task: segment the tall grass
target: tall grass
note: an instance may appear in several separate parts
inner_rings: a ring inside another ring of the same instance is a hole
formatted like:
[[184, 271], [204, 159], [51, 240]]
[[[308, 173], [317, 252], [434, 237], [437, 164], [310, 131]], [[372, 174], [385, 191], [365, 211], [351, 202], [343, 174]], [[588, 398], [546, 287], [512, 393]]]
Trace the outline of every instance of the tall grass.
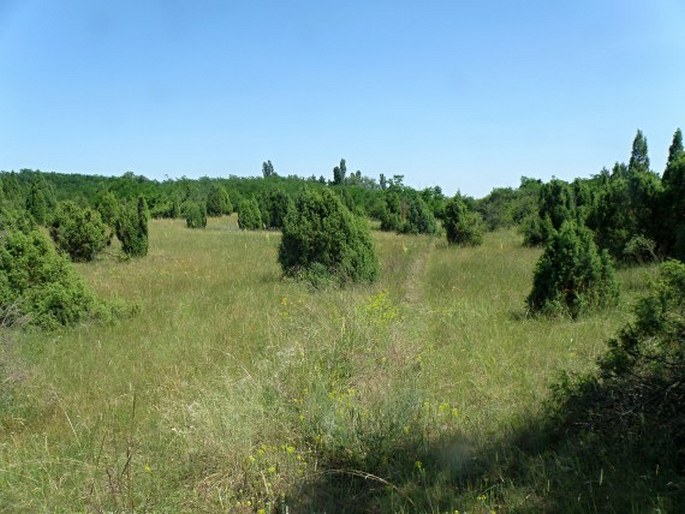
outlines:
[[492, 488], [492, 470], [510, 470], [499, 461], [511, 459], [516, 447], [494, 447], [539, 414], [549, 386], [562, 370], [588, 370], [610, 336], [628, 319], [628, 306], [652, 272], [648, 269], [623, 271], [624, 297], [622, 307], [580, 320], [526, 318], [524, 308], [538, 251], [522, 247], [518, 235], [504, 231], [487, 235], [483, 247], [455, 250], [436, 238], [373, 234], [382, 265], [381, 278], [375, 285], [317, 291], [281, 277], [276, 261], [278, 233], [237, 231], [235, 218], [211, 219], [206, 230], [188, 230], [182, 221], [153, 221], [150, 226], [150, 252], [148, 258], [123, 262], [110, 258], [77, 267], [100, 296], [140, 304], [141, 314], [118, 324], [82, 326], [49, 333], [25, 332], [3, 333], [3, 378], [0, 406], [0, 509], [6, 511], [285, 511], [450, 511], [486, 512], [493, 508], [534, 509], [544, 504], [546, 473], [537, 466], [538, 483], [519, 483], [514, 473]]

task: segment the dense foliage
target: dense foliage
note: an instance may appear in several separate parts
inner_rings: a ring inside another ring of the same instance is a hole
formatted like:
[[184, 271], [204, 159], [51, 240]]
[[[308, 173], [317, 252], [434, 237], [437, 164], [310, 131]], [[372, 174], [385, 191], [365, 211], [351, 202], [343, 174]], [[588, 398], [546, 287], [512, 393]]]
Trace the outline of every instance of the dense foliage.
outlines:
[[544, 245], [556, 230], [558, 230], [565, 221], [577, 221], [575, 199], [572, 188], [565, 181], [554, 179], [541, 187], [539, 192], [537, 213], [527, 219], [524, 231], [524, 243], [530, 246]]
[[666, 253], [685, 262], [685, 154], [681, 148], [680, 152], [674, 152], [676, 156], [668, 165], [664, 175], [664, 200], [661, 206], [661, 210], [663, 222], [661, 236], [662, 243]]
[[520, 225], [527, 219], [531, 218], [537, 211], [537, 201], [542, 184], [542, 180], [522, 177], [519, 188], [495, 188], [485, 197], [475, 202], [474, 207], [481, 215], [488, 230], [493, 230], [503, 227], [510, 227]]
[[479, 214], [469, 210], [461, 196], [458, 194], [447, 202], [444, 213], [443, 223], [446, 233], [448, 244], [452, 245], [469, 246], [477, 246], [483, 243], [483, 229], [481, 219]]
[[116, 234], [121, 243], [122, 250], [124, 254], [130, 257], [141, 257], [147, 255], [148, 251], [148, 228], [149, 216], [146, 203], [144, 198], [140, 197], [135, 205], [125, 206], [121, 208], [116, 230]]
[[82, 208], [70, 201], [66, 201], [59, 204], [53, 218], [50, 228], [50, 234], [58, 249], [70, 256], [73, 261], [91, 261], [96, 257], [97, 253], [107, 246], [111, 240], [112, 230], [101, 219], [99, 212], [88, 207]]
[[181, 209], [184, 214], [186, 222], [186, 226], [193, 229], [198, 228], [205, 228], [207, 224], [207, 217], [208, 213], [204, 203], [200, 203], [192, 201], [187, 201], [182, 205]]
[[245, 230], [258, 230], [263, 228], [262, 215], [257, 200], [253, 197], [244, 199], [240, 204], [238, 215], [238, 224], [240, 229]]
[[[278, 176], [270, 160], [263, 163], [261, 177], [198, 178], [154, 181], [128, 171], [119, 177], [108, 177], [51, 173], [28, 170], [0, 174], [0, 203], [7, 208], [28, 212], [38, 224], [50, 224], [57, 200], [70, 200], [82, 207], [96, 208], [107, 225], [117, 227], [119, 205], [131, 204], [141, 195], [146, 199], [153, 217], [186, 218], [185, 206], [192, 202], [206, 204], [209, 215], [229, 214], [235, 206], [247, 205], [239, 219], [240, 227], [248, 229], [279, 229], [293, 199], [305, 189], [327, 189], [335, 193], [346, 207], [356, 214], [379, 220], [381, 229], [401, 233], [434, 233], [439, 229], [435, 219], [445, 220], [447, 199], [438, 186], [417, 191], [403, 184], [403, 175], [381, 176], [377, 180], [349, 170], [343, 158], [328, 180], [324, 177]], [[462, 197], [468, 211], [481, 213], [486, 230], [521, 224], [526, 245], [544, 245], [564, 221], [573, 221], [592, 229], [597, 247], [607, 250], [615, 262], [625, 265], [674, 257], [685, 258], [685, 226], [682, 202], [683, 195], [682, 166], [683, 149], [682, 132], [678, 129], [674, 134], [663, 179], [651, 169], [646, 136], [641, 131], [637, 132], [626, 163], [616, 163], [610, 170], [604, 169], [590, 178], [577, 179], [569, 183], [556, 179], [543, 183], [539, 180], [523, 177], [518, 188], [497, 188], [480, 200]], [[464, 229], [476, 233], [480, 229], [467, 223]]]
[[611, 260], [606, 251], [598, 251], [590, 230], [571, 221], [565, 221], [559, 231], [554, 231], [548, 242], [544, 252], [537, 264], [533, 281], [533, 287], [527, 301], [531, 312], [570, 314], [574, 318], [586, 311], [615, 304], [618, 299], [618, 287]]
[[207, 199], [206, 205], [207, 215], [212, 216], [221, 216], [226, 214], [230, 214], [234, 209], [227, 191], [224, 187], [218, 184], [213, 184], [210, 188]]
[[260, 211], [262, 221], [265, 228], [270, 229], [278, 230], [282, 229], [286, 215], [293, 206], [293, 202], [289, 195], [279, 188], [276, 188], [266, 192], [261, 196]]
[[37, 230], [23, 231], [12, 229], [3, 232], [0, 236], [0, 325], [5, 326], [31, 324], [47, 327], [70, 324], [82, 320], [90, 314], [96, 306], [96, 301], [83, 282], [73, 269], [67, 258], [58, 254], [49, 239]]
[[121, 213], [121, 208], [117, 199], [111, 192], [107, 192], [98, 199], [96, 205], [96, 209], [100, 214], [102, 221], [114, 230], [116, 229], [118, 219]]
[[379, 215], [381, 223], [381, 230], [407, 234], [435, 234], [438, 228], [435, 216], [423, 198], [414, 191], [402, 187], [392, 186], [385, 195], [385, 202], [381, 205]]
[[329, 280], [340, 283], [351, 281], [373, 281], [377, 276], [379, 267], [371, 239], [368, 225], [365, 221], [353, 215], [334, 194], [326, 190], [321, 191], [309, 190], [302, 194], [297, 200], [294, 207], [286, 217], [278, 258], [285, 275], [305, 278], [315, 283]]
[[26, 209], [32, 216], [37, 223], [44, 226], [49, 219], [51, 211], [55, 209], [56, 201], [54, 186], [48, 183], [43, 176], [37, 176], [31, 181], [26, 201]]
[[[580, 441], [581, 450], [599, 457], [608, 467], [622, 461], [639, 470], [638, 482], [644, 484], [663, 484], [664, 496], [679, 497], [681, 506], [670, 505], [674, 512], [682, 511], [682, 488], [685, 484], [685, 377], [685, 264], [672, 260], [661, 265], [659, 280], [647, 296], [640, 300], [635, 309], [635, 320], [623, 328], [618, 337], [610, 340], [608, 352], [599, 359], [599, 372], [572, 378], [567, 376], [556, 388], [554, 412], [557, 424], [567, 438], [570, 434]], [[619, 469], [621, 474], [629, 470]]]

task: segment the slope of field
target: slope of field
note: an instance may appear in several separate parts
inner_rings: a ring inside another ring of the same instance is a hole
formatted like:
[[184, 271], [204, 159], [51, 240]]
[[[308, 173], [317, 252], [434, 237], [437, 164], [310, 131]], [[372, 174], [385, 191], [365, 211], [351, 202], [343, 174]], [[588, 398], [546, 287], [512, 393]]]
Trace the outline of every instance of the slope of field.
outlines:
[[[532, 425], [561, 370], [589, 370], [609, 339], [629, 318], [629, 304], [645, 285], [652, 269], [622, 271], [623, 301], [620, 308], [576, 321], [525, 318], [525, 302], [539, 250], [522, 248], [519, 235], [505, 231], [488, 234], [482, 247], [471, 249], [448, 248], [443, 240], [375, 232], [374, 239], [383, 269], [375, 285], [318, 291], [281, 278], [277, 261], [278, 233], [237, 231], [234, 218], [211, 219], [206, 230], [187, 230], [181, 220], [151, 222], [149, 257], [121, 263], [109, 256], [78, 268], [100, 296], [139, 304], [140, 313], [112, 326], [90, 325], [50, 333], [20, 332], [2, 334], [0, 409], [0, 511], [240, 511], [408, 511], [449, 512], [532, 511], [559, 508], [558, 498], [565, 495], [578, 511], [593, 510], [593, 483], [576, 491], [554, 491], [553, 473], [533, 457], [522, 459], [515, 439]], [[511, 464], [526, 462], [526, 471]]]

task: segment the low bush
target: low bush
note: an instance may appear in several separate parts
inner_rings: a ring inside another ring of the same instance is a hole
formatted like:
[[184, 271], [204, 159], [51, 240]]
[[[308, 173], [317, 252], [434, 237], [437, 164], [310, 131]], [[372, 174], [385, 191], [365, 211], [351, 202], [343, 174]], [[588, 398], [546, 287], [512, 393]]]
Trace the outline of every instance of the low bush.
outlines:
[[32, 230], [27, 233], [17, 230], [12, 230], [0, 235], [0, 325], [5, 326], [28, 324], [50, 327], [78, 322], [93, 313], [98, 307], [94, 297], [82, 280], [75, 272], [67, 258], [58, 254], [50, 241], [40, 231]]

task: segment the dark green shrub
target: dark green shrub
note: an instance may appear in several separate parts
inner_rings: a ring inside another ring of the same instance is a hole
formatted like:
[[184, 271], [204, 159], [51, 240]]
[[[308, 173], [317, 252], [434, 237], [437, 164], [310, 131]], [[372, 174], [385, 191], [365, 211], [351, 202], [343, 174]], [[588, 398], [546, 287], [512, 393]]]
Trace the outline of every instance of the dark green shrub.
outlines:
[[609, 352], [601, 361], [601, 368], [604, 378], [612, 378], [629, 375], [646, 377], [660, 375], [667, 383], [685, 378], [685, 264], [677, 261], [669, 261], [661, 264], [659, 280], [652, 288], [651, 294], [640, 300], [635, 309], [636, 321], [624, 328], [619, 337], [611, 341]]
[[251, 198], [245, 199], [241, 202], [238, 215], [238, 224], [240, 229], [245, 230], [258, 230], [262, 228], [262, 219], [261, 214], [257, 200], [252, 197]]
[[661, 196], [662, 212], [662, 234], [661, 238], [663, 246], [668, 254], [685, 262], [685, 156], [681, 155], [669, 163], [664, 175], [664, 191]]
[[186, 222], [187, 228], [205, 228], [207, 224], [207, 211], [204, 204], [199, 204], [196, 202], [188, 201], [184, 203], [183, 210]]
[[66, 258], [58, 254], [49, 240], [41, 233], [37, 231], [22, 232], [18, 230], [9, 230], [0, 235], [0, 325], [7, 326], [28, 323], [44, 326], [67, 325], [84, 319], [97, 306], [94, 298], [77, 275]]
[[[675, 261], [662, 264], [659, 279], [649, 294], [637, 303], [634, 321], [623, 328], [617, 337], [609, 341], [609, 350], [599, 361], [599, 371], [575, 377], [566, 376], [555, 388], [554, 403], [551, 410], [557, 431], [574, 446], [573, 460], [596, 462], [596, 469], [615, 470], [614, 477], [624, 489], [616, 492], [606, 507], [599, 504], [599, 511], [635, 511], [634, 501], [642, 496], [647, 502], [642, 510], [650, 510], [656, 497], [673, 512], [682, 512], [684, 504], [682, 492], [685, 485], [685, 326], [685, 264]], [[634, 486], [650, 494], [631, 495]]]
[[97, 205], [97, 210], [100, 214], [102, 221], [114, 230], [116, 229], [116, 225], [120, 215], [120, 207], [119, 202], [114, 194], [110, 192], [106, 192], [100, 199]]
[[588, 226], [593, 229], [596, 241], [600, 248], [606, 249], [611, 255], [622, 259], [624, 251], [628, 242], [634, 233], [638, 230], [637, 221], [628, 207], [630, 203], [630, 199], [627, 179], [619, 175], [614, 175], [609, 182], [601, 187], [597, 193], [597, 198], [588, 218]]
[[228, 193], [224, 187], [217, 184], [213, 184], [210, 189], [208, 194], [206, 207], [208, 216], [220, 216], [231, 213], [233, 209]]
[[545, 251], [537, 263], [533, 283], [533, 287], [527, 301], [531, 311], [537, 313], [564, 313], [576, 317], [585, 311], [616, 304], [618, 299], [618, 287], [610, 257], [606, 251], [598, 252], [590, 230], [573, 222], [563, 222], [559, 232], [555, 231], [547, 244]]
[[340, 283], [351, 281], [373, 281], [378, 273], [378, 263], [371, 240], [369, 227], [364, 220], [357, 218], [344, 207], [337, 196], [327, 190], [318, 191], [308, 190], [297, 199], [294, 209], [286, 216], [278, 258], [285, 275], [305, 278], [315, 283], [328, 280]]
[[26, 209], [33, 217], [36, 222], [41, 225], [45, 224], [48, 214], [48, 204], [43, 191], [34, 184], [32, 184], [31, 188], [30, 188], [26, 203]]
[[445, 207], [443, 222], [447, 237], [448, 244], [452, 245], [471, 246], [477, 246], [482, 244], [483, 240], [483, 225], [480, 216], [476, 213], [469, 210], [460, 195], [455, 195], [455, 197], [449, 200]]
[[529, 246], [544, 245], [555, 230], [559, 230], [564, 221], [577, 221], [576, 205], [572, 187], [567, 183], [558, 179], [554, 179], [543, 185], [539, 190], [537, 214], [529, 218], [524, 224], [524, 244]]
[[49, 220], [50, 214], [56, 207], [56, 200], [55, 189], [53, 185], [47, 182], [41, 174], [37, 174], [31, 181], [27, 196], [25, 205], [26, 209], [33, 217], [36, 222], [40, 225], [45, 225]]
[[437, 223], [435, 217], [422, 198], [417, 195], [413, 195], [408, 201], [406, 218], [400, 227], [400, 232], [407, 234], [435, 234], [437, 231]]
[[379, 218], [381, 222], [380, 227], [381, 231], [399, 231], [402, 224], [402, 220], [399, 212], [395, 212], [390, 210], [385, 203], [379, 210]]
[[283, 191], [279, 189], [273, 189], [264, 194], [262, 198], [260, 211], [265, 228], [270, 229], [278, 230], [282, 229], [285, 218], [287, 214], [293, 205], [292, 199]]
[[141, 257], [147, 255], [148, 251], [148, 228], [149, 216], [146, 203], [144, 197], [139, 197], [138, 201], [136, 206], [126, 207], [122, 207], [117, 225], [116, 234], [121, 243], [122, 251], [125, 255], [132, 257]]
[[90, 208], [81, 208], [71, 201], [59, 203], [50, 226], [50, 235], [60, 251], [68, 254], [73, 261], [89, 261], [94, 259], [97, 253], [107, 245], [111, 239], [112, 235], [111, 229], [103, 223], [98, 212]]
[[541, 218], [536, 214], [532, 214], [523, 220], [522, 224], [522, 228], [524, 240], [523, 242], [525, 246], [537, 246], [544, 245], [549, 239], [555, 230], [552, 224], [550, 217]]

